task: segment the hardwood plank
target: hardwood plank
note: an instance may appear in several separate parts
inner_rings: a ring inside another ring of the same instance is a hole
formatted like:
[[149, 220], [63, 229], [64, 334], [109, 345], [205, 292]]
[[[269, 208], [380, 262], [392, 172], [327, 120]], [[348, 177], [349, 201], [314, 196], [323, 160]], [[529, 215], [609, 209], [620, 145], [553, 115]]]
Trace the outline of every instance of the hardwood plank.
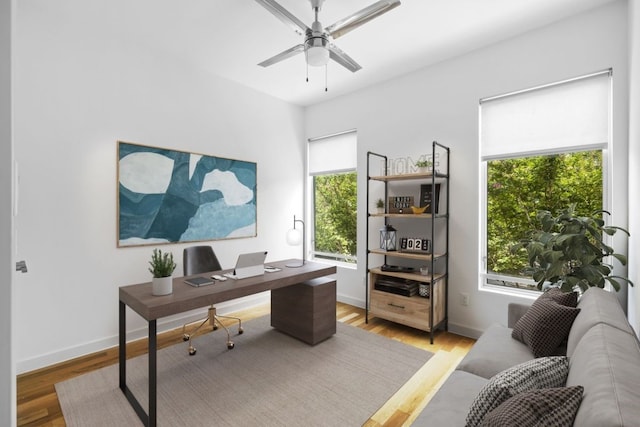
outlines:
[[[344, 323], [367, 330], [434, 353], [434, 355], [417, 373], [363, 425], [369, 427], [393, 427], [410, 425], [428, 402], [441, 384], [473, 345], [474, 340], [441, 331], [436, 332], [434, 343], [430, 345], [428, 333], [402, 325], [376, 318], [370, 318], [369, 324], [365, 323], [365, 314], [363, 309], [338, 302], [336, 306], [337, 319]], [[33, 427], [40, 426], [66, 426], [55, 390], [54, 384], [118, 362], [118, 348], [114, 347], [17, 376], [17, 425]], [[162, 348], [182, 342], [182, 328], [178, 328], [158, 335], [158, 347]], [[270, 313], [270, 304], [263, 305], [231, 314], [241, 318], [244, 322]], [[126, 344], [128, 357], [134, 357], [147, 353], [147, 339], [143, 339]], [[203, 334], [211, 332], [209, 328], [204, 328]], [[219, 340], [224, 346], [224, 336]], [[224, 320], [225, 325], [233, 324]]]

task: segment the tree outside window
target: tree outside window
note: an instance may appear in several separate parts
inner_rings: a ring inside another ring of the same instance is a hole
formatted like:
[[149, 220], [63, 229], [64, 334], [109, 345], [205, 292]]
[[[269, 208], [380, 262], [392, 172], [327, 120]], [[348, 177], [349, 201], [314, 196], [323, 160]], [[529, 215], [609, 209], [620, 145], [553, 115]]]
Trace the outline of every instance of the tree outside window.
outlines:
[[554, 214], [576, 202], [578, 214], [589, 215], [603, 208], [603, 183], [602, 150], [592, 150], [550, 155], [487, 161], [487, 255], [486, 272], [488, 276], [488, 283], [512, 286], [523, 287], [518, 280], [528, 276], [522, 272], [527, 265], [526, 253], [520, 252], [513, 255], [510, 251], [510, 247], [526, 235], [527, 231], [537, 227], [536, 213], [540, 210], [548, 210]]
[[313, 176], [314, 200], [314, 239], [313, 244], [315, 257], [355, 263], [357, 250], [357, 222], [356, 218], [357, 206], [357, 187], [356, 182], [357, 174], [353, 172], [335, 174], [319, 175]]

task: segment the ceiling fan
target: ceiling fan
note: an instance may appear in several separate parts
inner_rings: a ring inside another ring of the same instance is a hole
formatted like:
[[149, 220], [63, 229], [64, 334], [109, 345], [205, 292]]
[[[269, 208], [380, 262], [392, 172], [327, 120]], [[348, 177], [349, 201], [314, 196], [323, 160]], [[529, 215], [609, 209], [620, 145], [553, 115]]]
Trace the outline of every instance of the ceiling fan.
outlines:
[[371, 20], [387, 12], [401, 4], [400, 0], [382, 0], [354, 13], [323, 29], [318, 19], [318, 14], [325, 0], [309, 0], [315, 15], [315, 19], [310, 28], [274, 0], [255, 0], [300, 35], [304, 36], [303, 42], [272, 57], [258, 64], [264, 68], [303, 52], [305, 53], [307, 64], [313, 66], [325, 66], [330, 58], [354, 73], [362, 67], [344, 52], [332, 43], [332, 41]]

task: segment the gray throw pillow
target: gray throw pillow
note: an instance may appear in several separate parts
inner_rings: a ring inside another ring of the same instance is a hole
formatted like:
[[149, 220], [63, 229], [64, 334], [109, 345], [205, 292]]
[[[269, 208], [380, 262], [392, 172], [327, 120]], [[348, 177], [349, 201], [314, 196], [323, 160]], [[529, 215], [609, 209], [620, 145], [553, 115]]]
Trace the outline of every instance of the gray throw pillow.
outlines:
[[566, 427], [573, 427], [574, 419], [580, 406], [584, 390], [582, 386], [574, 386], [563, 388], [552, 388], [523, 392], [507, 400], [495, 409], [488, 413], [481, 424], [482, 427], [539, 427], [543, 426]]
[[565, 385], [570, 363], [567, 358], [563, 356], [537, 358], [512, 367], [493, 376], [477, 395], [472, 404], [466, 419], [466, 427], [474, 427], [480, 425], [485, 415], [497, 407], [506, 400], [522, 392], [544, 388], [561, 387]]
[[556, 354], [556, 350], [567, 338], [574, 320], [580, 311], [580, 309], [566, 306], [559, 304], [552, 299], [544, 298], [538, 298], [518, 321], [514, 326], [512, 333], [512, 337], [528, 346], [536, 358]]

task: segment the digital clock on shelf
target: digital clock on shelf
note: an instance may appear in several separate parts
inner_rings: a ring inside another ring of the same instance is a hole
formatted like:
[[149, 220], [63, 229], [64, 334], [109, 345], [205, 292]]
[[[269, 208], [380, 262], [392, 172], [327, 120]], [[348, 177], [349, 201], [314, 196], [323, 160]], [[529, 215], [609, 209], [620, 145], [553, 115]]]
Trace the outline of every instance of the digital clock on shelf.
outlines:
[[422, 238], [402, 237], [400, 240], [400, 252], [410, 252], [429, 253], [431, 250], [431, 241], [428, 239]]

